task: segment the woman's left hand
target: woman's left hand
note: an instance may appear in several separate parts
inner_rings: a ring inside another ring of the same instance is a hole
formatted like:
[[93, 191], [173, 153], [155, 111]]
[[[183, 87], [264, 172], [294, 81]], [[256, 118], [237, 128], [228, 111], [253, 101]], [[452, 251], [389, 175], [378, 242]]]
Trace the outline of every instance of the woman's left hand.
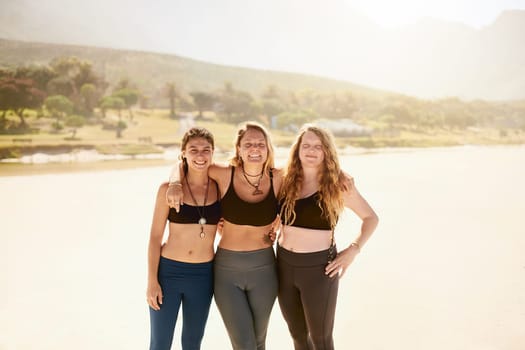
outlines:
[[326, 266], [325, 270], [325, 274], [331, 278], [339, 274], [339, 277], [342, 277], [359, 252], [356, 246], [350, 246], [349, 248], [345, 249], [338, 253], [336, 258], [330, 263]]

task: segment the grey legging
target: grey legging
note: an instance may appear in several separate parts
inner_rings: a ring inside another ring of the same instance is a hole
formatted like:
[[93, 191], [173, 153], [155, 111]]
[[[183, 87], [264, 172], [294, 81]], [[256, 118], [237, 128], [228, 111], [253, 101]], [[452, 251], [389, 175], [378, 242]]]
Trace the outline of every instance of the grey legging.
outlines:
[[278, 283], [274, 251], [272, 247], [262, 249], [253, 251], [234, 251], [218, 248], [215, 256], [214, 271], [215, 276], [214, 287], [215, 300], [229, 335], [234, 350], [264, 350], [268, 324], [270, 316], [278, 291]]

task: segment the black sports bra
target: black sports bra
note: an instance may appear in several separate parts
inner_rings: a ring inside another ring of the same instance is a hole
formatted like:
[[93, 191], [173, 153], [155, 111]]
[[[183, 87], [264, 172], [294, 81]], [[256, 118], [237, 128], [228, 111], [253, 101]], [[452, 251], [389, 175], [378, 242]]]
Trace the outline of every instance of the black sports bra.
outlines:
[[278, 203], [274, 193], [273, 182], [273, 175], [271, 169], [269, 173], [270, 177], [270, 189], [268, 194], [262, 201], [253, 203], [242, 200], [235, 191], [233, 182], [234, 178], [234, 167], [232, 167], [230, 184], [227, 191], [221, 201], [221, 207], [223, 218], [231, 223], [239, 225], [264, 226], [271, 224], [275, 219], [278, 213]]
[[[186, 224], [197, 224], [201, 217], [199, 211], [203, 212], [203, 215], [206, 220], [206, 224], [210, 224], [214, 225], [218, 223], [221, 218], [221, 205], [219, 199], [217, 201], [209, 205], [202, 207], [204, 208], [191, 205], [184, 203], [180, 208], [178, 214], [174, 208], [170, 208], [168, 216], [168, 219], [170, 222]], [[218, 186], [215, 182], [217, 189], [217, 194], [219, 197], [219, 191]]]
[[[295, 214], [296, 214], [294, 222], [289, 224], [291, 226], [306, 228], [311, 229], [327, 230], [331, 230], [330, 222], [326, 218], [318, 204], [318, 192], [315, 193], [307, 197], [295, 200]], [[281, 220], [284, 225], [284, 217]]]

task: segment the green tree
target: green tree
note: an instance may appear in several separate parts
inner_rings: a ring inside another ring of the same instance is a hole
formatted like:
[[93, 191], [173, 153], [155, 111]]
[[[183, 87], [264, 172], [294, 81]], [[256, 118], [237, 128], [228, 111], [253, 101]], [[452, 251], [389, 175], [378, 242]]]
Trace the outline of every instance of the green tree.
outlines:
[[59, 75], [49, 66], [32, 65], [30, 66], [20, 66], [16, 68], [12, 75], [14, 78], [23, 79], [31, 79], [34, 83], [35, 87], [42, 91], [46, 91], [49, 82]]
[[225, 122], [232, 123], [238, 123], [249, 119], [253, 119], [254, 109], [256, 105], [254, 99], [248, 92], [235, 90], [230, 82], [226, 82], [222, 90], [220, 91], [218, 99], [220, 103], [220, 110], [222, 113], [222, 118]]
[[170, 107], [170, 118], [174, 118], [176, 117], [175, 110], [176, 104], [176, 100], [179, 94], [178, 93], [175, 83], [171, 82], [167, 82], [164, 88], [164, 95], [168, 98]]
[[62, 95], [54, 95], [46, 98], [44, 102], [44, 106], [49, 112], [56, 120], [53, 126], [56, 130], [60, 130], [62, 127], [60, 120], [70, 114], [73, 110], [73, 103], [66, 97]]
[[127, 128], [127, 124], [124, 121], [120, 120], [119, 121], [116, 126], [116, 138], [121, 138], [122, 136], [122, 131], [126, 129]]
[[133, 121], [133, 116], [132, 112], [131, 107], [137, 103], [140, 95], [139, 91], [131, 88], [123, 88], [121, 89], [116, 91], [111, 95], [114, 97], [120, 98], [124, 101], [125, 105], [129, 112], [129, 119]]
[[60, 57], [52, 60], [50, 64], [51, 69], [58, 75], [48, 83], [48, 90], [50, 94], [60, 94], [66, 96], [71, 100], [78, 111], [83, 110], [82, 96], [80, 91], [82, 86], [86, 84], [93, 84], [97, 89], [100, 96], [107, 87], [107, 83], [100, 77], [94, 71], [91, 63], [74, 57]]
[[130, 80], [126, 77], [122, 77], [116, 85], [114, 89], [114, 92], [122, 89], [128, 89], [134, 88], [134, 87]]
[[122, 98], [113, 96], [106, 96], [101, 99], [99, 106], [101, 108], [102, 114], [105, 119], [106, 115], [106, 111], [109, 110], [117, 110], [118, 114], [119, 120], [121, 120], [121, 110], [126, 106], [125, 102]]
[[21, 119], [18, 128], [23, 130], [28, 128], [28, 126], [24, 116], [25, 109], [32, 108], [39, 108], [45, 96], [45, 93], [37, 88], [34, 81], [27, 78], [21, 79], [10, 76], [5, 76], [0, 79], [0, 110], [6, 111], [11, 110]]
[[95, 85], [90, 83], [83, 84], [80, 90], [85, 111], [87, 116], [91, 116], [93, 115], [93, 111], [96, 104], [96, 102], [99, 98], [99, 95]]
[[215, 97], [213, 94], [204, 92], [196, 91], [195, 92], [191, 92], [190, 95], [193, 99], [194, 104], [198, 110], [198, 114], [197, 119], [202, 119], [204, 110], [208, 110], [212, 108], [215, 101]]
[[83, 116], [77, 115], [70, 115], [65, 118], [65, 125], [72, 128], [71, 131], [72, 132], [71, 139], [75, 139], [77, 131], [77, 129], [82, 127], [85, 123], [85, 119]]

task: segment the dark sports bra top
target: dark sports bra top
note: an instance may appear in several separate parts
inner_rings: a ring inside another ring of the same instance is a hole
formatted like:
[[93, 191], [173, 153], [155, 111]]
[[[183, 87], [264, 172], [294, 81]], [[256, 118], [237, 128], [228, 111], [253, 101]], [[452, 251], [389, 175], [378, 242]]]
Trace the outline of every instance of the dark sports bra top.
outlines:
[[[323, 214], [321, 209], [317, 203], [318, 199], [318, 192], [315, 193], [307, 197], [295, 200], [295, 214], [296, 214], [294, 222], [289, 225], [292, 226], [305, 228], [312, 229], [327, 230], [331, 230], [330, 224], [326, 217]], [[282, 222], [284, 225], [284, 218], [282, 218]]]
[[232, 167], [230, 184], [228, 189], [221, 201], [221, 206], [223, 218], [231, 223], [239, 225], [264, 226], [271, 224], [275, 219], [278, 212], [278, 203], [274, 193], [273, 182], [273, 175], [270, 169], [270, 189], [268, 195], [262, 201], [253, 203], [242, 200], [235, 191], [233, 183], [234, 177], [234, 167]]
[[[203, 207], [199, 207], [191, 205], [184, 203], [180, 208], [178, 214], [174, 208], [170, 208], [168, 216], [168, 219], [170, 222], [186, 224], [197, 224], [201, 216], [199, 210], [203, 213], [203, 215], [206, 220], [206, 224], [214, 225], [218, 223], [221, 218], [221, 209], [220, 202], [219, 200], [209, 205]], [[217, 194], [219, 197], [219, 191], [217, 183], [215, 183], [217, 190]]]

